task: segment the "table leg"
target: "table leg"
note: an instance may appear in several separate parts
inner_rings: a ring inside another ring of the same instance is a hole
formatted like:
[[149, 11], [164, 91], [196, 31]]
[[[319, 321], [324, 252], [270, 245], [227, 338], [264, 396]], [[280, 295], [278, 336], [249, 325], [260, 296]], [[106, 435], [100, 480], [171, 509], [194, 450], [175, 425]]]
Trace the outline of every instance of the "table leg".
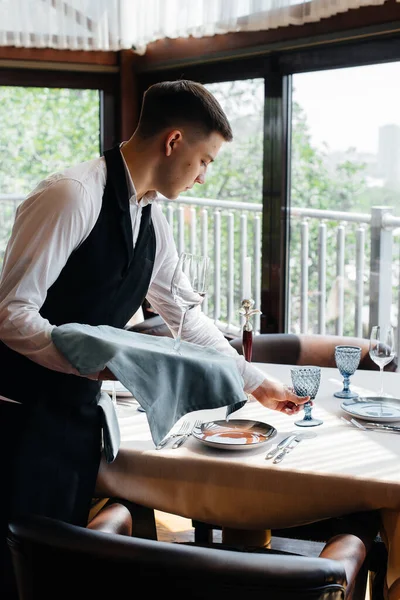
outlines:
[[271, 544], [271, 530], [248, 530], [223, 527], [222, 530], [222, 543], [229, 545], [237, 545], [251, 547], [269, 548]]

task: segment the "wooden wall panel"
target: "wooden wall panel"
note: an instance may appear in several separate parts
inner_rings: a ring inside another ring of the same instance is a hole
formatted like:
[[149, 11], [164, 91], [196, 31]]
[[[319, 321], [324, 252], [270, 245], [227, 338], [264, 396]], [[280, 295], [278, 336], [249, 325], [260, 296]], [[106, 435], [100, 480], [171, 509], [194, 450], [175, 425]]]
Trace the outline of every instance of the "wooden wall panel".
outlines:
[[180, 64], [200, 64], [215, 61], [235, 59], [241, 56], [260, 56], [276, 51], [304, 46], [309, 47], [316, 44], [324, 44], [335, 39], [348, 40], [390, 32], [400, 31], [400, 3], [395, 0], [388, 0], [382, 5], [364, 7], [347, 11], [314, 23], [310, 23], [300, 26], [295, 25], [257, 32], [238, 32], [201, 38], [185, 38], [160, 40], [148, 45], [146, 53], [138, 62], [138, 67], [141, 71], [160, 70]]
[[31, 61], [35, 63], [45, 62], [66, 63], [84, 64], [104, 66], [118, 66], [118, 53], [114, 52], [86, 51], [57, 50], [49, 48], [19, 48], [11, 46], [0, 46], [0, 60], [21, 61]]

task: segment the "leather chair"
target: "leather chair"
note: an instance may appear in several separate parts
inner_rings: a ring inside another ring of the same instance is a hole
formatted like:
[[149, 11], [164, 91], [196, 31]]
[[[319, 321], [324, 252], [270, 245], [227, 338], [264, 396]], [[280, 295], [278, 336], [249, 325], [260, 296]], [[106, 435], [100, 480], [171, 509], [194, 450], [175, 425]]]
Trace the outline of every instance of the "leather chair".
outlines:
[[339, 535], [329, 539], [318, 556], [312, 557], [265, 549], [251, 552], [215, 545], [201, 546], [191, 543], [172, 543], [129, 537], [129, 511], [122, 504], [113, 504], [100, 511], [87, 529], [45, 517], [33, 516], [14, 521], [9, 524], [8, 540], [17, 580], [20, 600], [78, 600], [90, 598], [96, 600], [116, 600], [139, 596], [140, 592], [150, 600], [159, 600], [167, 595], [177, 598], [219, 600], [241, 600], [250, 596], [267, 598], [271, 600], [323, 600], [362, 600], [365, 596], [366, 579], [365, 560], [374, 536], [374, 530], [369, 527], [352, 533]]
[[[369, 340], [364, 338], [345, 336], [314, 334], [295, 334], [278, 333], [274, 334], [258, 334], [253, 337], [252, 361], [257, 362], [302, 365], [315, 365], [323, 367], [335, 367], [334, 351], [336, 345], [359, 345], [362, 349], [359, 369], [377, 370], [379, 369], [369, 356]], [[160, 316], [156, 315], [128, 328], [131, 331], [151, 335], [172, 337], [171, 331]], [[231, 345], [241, 354], [243, 354], [241, 336], [229, 340]], [[385, 367], [385, 371], [397, 371], [398, 357], [397, 356]]]
[[[336, 345], [354, 345], [362, 347], [359, 369], [379, 370], [378, 366], [373, 362], [369, 355], [369, 340], [364, 338], [344, 336], [313, 334], [292, 334], [279, 333], [275, 334], [260, 334], [253, 337], [252, 362], [299, 365], [314, 365], [324, 367], [336, 367], [334, 355]], [[230, 341], [231, 345], [242, 355], [242, 339], [238, 337]], [[396, 355], [393, 360], [385, 367], [385, 371], [397, 371], [398, 360]]]

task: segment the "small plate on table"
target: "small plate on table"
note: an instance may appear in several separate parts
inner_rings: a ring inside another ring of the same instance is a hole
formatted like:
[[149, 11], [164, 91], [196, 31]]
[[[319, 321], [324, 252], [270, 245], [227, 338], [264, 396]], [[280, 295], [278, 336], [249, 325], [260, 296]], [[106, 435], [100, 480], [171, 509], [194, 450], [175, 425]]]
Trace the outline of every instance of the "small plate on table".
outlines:
[[342, 402], [341, 407], [345, 412], [354, 417], [370, 421], [386, 423], [400, 421], [400, 399], [387, 397], [372, 396], [362, 397], [361, 396], [355, 399], [350, 399]]
[[246, 450], [254, 448], [264, 444], [269, 441], [276, 435], [277, 431], [274, 427], [266, 423], [258, 421], [241, 419], [239, 420], [230, 419], [229, 421], [221, 420], [202, 423], [200, 427], [193, 430], [192, 436], [200, 442], [210, 447], [226, 450]]

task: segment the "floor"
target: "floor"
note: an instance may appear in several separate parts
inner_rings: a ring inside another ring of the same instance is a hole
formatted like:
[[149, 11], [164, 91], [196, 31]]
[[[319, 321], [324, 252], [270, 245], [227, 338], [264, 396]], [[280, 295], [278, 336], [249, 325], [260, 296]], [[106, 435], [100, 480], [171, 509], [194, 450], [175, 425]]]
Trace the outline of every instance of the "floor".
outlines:
[[[191, 520], [186, 518], [159, 511], [155, 511], [156, 522], [158, 538], [161, 541], [184, 542], [194, 541], [194, 531], [191, 524]], [[221, 532], [214, 532], [214, 541], [221, 541]]]
[[[191, 520], [186, 518], [159, 511], [155, 511], [157, 533], [159, 541], [186, 542], [194, 541], [194, 531]], [[323, 543], [307, 541], [291, 540], [287, 538], [272, 538], [272, 546], [274, 549], [283, 550], [296, 553], [304, 553], [309, 555], [318, 556], [324, 545]], [[222, 541], [222, 531], [214, 528], [213, 533], [213, 542], [218, 543]]]

